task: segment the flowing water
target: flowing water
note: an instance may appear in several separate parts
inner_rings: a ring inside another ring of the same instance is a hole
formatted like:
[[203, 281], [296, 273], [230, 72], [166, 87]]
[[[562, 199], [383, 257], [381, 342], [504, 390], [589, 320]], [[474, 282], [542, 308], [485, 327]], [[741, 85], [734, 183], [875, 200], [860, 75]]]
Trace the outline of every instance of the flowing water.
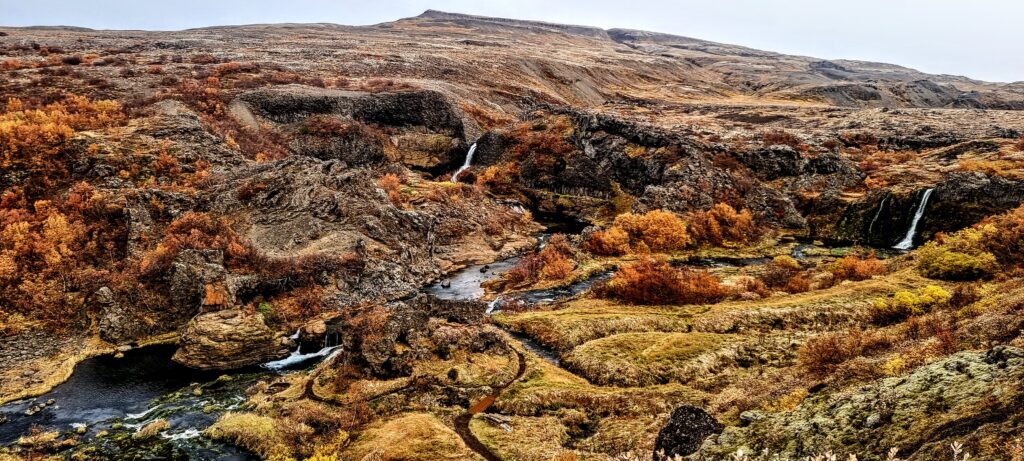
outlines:
[[477, 147], [476, 142], [468, 149], [467, 155], [463, 164], [453, 175], [450, 182], [458, 182], [458, 178], [462, 172], [470, 168], [472, 164], [473, 156]]
[[886, 202], [889, 198], [888, 193], [881, 201], [879, 207], [870, 223], [868, 231], [869, 237], [873, 233], [873, 229], [876, 223], [884, 208]]
[[[287, 371], [305, 368], [336, 351], [336, 345], [307, 353], [297, 350], [284, 359], [245, 369], [222, 372], [197, 371], [171, 361], [176, 346], [158, 345], [127, 351], [121, 359], [108, 354], [79, 362], [68, 380], [42, 396], [12, 402], [0, 407], [0, 446], [10, 445], [35, 428], [42, 431], [73, 433], [93, 450], [93, 455], [100, 459], [244, 460], [257, 458], [233, 446], [213, 441], [200, 435], [225, 412], [239, 408], [246, 401], [245, 390], [258, 381]], [[166, 420], [168, 427], [152, 439], [138, 440], [132, 437], [141, 428], [158, 419]]]
[[909, 250], [913, 248], [914, 239], [919, 221], [923, 217], [930, 197], [934, 189], [929, 188], [924, 191], [922, 198], [918, 206], [912, 219], [911, 224], [904, 238], [892, 247], [899, 250]]

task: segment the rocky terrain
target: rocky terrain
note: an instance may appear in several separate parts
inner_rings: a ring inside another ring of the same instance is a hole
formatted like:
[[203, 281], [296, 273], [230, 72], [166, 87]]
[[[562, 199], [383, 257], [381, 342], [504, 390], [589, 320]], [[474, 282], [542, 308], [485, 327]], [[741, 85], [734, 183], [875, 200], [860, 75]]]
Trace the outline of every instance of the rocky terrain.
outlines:
[[[1024, 259], [1024, 85], [923, 73], [896, 65], [799, 57], [657, 33], [497, 19], [429, 11], [417, 17], [365, 27], [318, 24], [251, 25], [162, 32], [0, 27], [0, 338], [0, 403], [0, 459], [228, 458], [238, 453], [269, 459], [459, 459], [514, 460], [753, 459], [802, 459], [832, 453], [864, 459], [933, 459], [970, 453], [981, 459], [1020, 459], [1021, 264]], [[41, 415], [59, 412], [75, 363], [150, 350], [157, 343], [174, 345], [173, 365], [224, 374], [162, 396], [140, 414], [132, 407], [69, 427], [50, 426]], [[484, 295], [452, 283], [467, 273], [484, 282]]]

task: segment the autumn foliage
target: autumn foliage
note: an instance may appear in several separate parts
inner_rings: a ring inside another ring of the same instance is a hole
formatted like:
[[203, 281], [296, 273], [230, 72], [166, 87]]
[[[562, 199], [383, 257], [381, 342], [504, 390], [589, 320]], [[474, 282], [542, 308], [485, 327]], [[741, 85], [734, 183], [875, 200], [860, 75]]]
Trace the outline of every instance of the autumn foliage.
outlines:
[[64, 326], [81, 318], [82, 293], [90, 293], [110, 278], [112, 270], [117, 270], [116, 260], [123, 251], [124, 228], [116, 224], [121, 222], [120, 209], [104, 194], [82, 182], [71, 188], [63, 198], [30, 202], [20, 188], [9, 189], [0, 196], [0, 316], [5, 311], [12, 311], [31, 319], [41, 320]]
[[77, 131], [109, 127], [122, 123], [125, 119], [119, 103], [112, 101], [92, 101], [84, 97], [71, 95], [58, 102], [39, 107], [29, 107], [19, 99], [8, 99], [4, 112], [0, 116], [0, 169], [28, 171], [41, 187], [66, 176], [66, 149]]
[[848, 280], [856, 281], [865, 280], [874, 276], [884, 274], [886, 270], [884, 263], [876, 257], [874, 253], [871, 252], [865, 256], [861, 256], [854, 254], [848, 255], [832, 264], [829, 269], [833, 276], [835, 281]]
[[188, 212], [168, 225], [163, 238], [152, 252], [145, 255], [141, 262], [141, 270], [143, 274], [156, 274], [166, 270], [181, 251], [185, 249], [206, 250], [219, 250], [224, 253], [226, 265], [230, 268], [242, 267], [252, 262], [257, 253], [248, 242], [241, 238], [230, 226], [226, 219], [199, 212]]
[[688, 269], [678, 269], [671, 266], [666, 259], [657, 257], [644, 257], [638, 262], [622, 267], [609, 282], [598, 290], [599, 294], [633, 304], [662, 305], [696, 304], [713, 303], [723, 300], [730, 294], [715, 276], [703, 271]]
[[618, 216], [609, 230], [594, 232], [586, 248], [595, 254], [606, 255], [620, 255], [632, 252], [641, 253], [654, 252], [661, 253], [682, 250], [692, 242], [685, 222], [676, 214], [662, 210], [656, 210], [643, 214], [624, 213]]
[[567, 239], [564, 234], [554, 234], [549, 238], [547, 243], [541, 251], [522, 257], [515, 266], [502, 275], [502, 279], [508, 286], [519, 287], [531, 284], [543, 279], [552, 280], [561, 280], [570, 276], [575, 268], [575, 263], [572, 250]]
[[757, 224], [749, 210], [745, 210], [738, 212], [730, 205], [723, 203], [718, 203], [708, 210], [690, 213], [687, 217], [693, 239], [700, 244], [718, 246], [729, 243], [747, 244], [758, 240], [764, 235], [765, 229]]

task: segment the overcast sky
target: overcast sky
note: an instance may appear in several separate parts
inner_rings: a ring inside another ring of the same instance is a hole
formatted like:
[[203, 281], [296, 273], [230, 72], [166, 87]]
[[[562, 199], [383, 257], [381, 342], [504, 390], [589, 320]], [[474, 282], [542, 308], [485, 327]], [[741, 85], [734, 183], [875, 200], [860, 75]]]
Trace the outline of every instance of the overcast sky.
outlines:
[[1024, 0], [861, 0], [855, 1], [803, 0], [363, 0], [0, 0], [0, 25], [70, 25], [104, 29], [136, 29], [169, 30], [215, 25], [288, 22], [327, 22], [356, 25], [373, 24], [416, 15], [428, 9], [522, 19], [535, 19], [561, 23], [651, 30], [786, 53], [833, 59], [858, 59], [901, 64], [927, 72], [963, 75], [983, 80], [1011, 82], [1024, 80]]

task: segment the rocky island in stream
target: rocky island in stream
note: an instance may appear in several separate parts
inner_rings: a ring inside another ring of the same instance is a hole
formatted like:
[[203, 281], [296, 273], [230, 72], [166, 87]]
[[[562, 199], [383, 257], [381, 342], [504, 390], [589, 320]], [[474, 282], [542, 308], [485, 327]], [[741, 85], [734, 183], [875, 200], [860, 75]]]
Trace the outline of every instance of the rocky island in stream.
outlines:
[[304, 24], [232, 26], [160, 32], [51, 27], [0, 28], [0, 461], [67, 459], [624, 461], [699, 460], [1020, 460], [1024, 449], [1024, 86], [925, 73], [889, 64], [820, 60], [649, 32], [551, 24], [429, 11], [419, 16], [371, 26]]

